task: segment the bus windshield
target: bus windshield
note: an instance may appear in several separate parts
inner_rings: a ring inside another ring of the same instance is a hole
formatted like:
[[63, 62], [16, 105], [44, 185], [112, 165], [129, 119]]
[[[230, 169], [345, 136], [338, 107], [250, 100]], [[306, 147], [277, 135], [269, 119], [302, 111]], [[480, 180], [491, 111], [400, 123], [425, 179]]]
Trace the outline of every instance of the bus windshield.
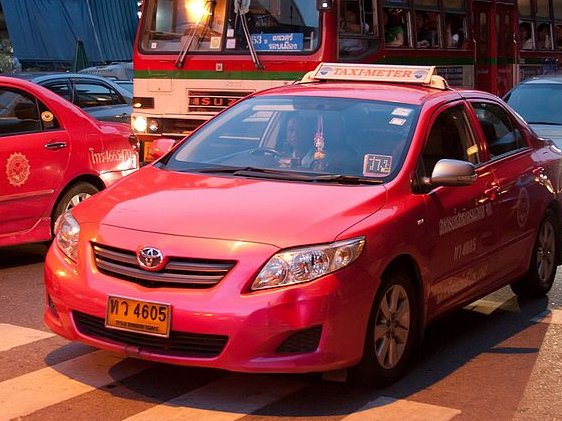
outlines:
[[238, 52], [248, 49], [248, 43], [243, 31], [242, 18], [246, 21], [254, 48], [257, 52], [296, 53], [315, 50], [318, 45], [320, 16], [315, 2], [308, 0], [242, 0], [239, 8], [234, 7], [237, 0], [154, 0], [145, 11], [141, 48], [147, 53], [175, 53], [187, 49], [189, 53], [200, 52]]

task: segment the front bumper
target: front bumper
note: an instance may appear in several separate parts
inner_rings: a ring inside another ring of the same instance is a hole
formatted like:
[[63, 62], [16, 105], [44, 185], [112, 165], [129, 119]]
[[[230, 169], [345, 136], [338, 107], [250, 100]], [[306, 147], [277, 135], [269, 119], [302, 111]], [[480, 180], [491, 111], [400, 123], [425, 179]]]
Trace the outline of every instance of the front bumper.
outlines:
[[[244, 372], [284, 372], [288, 373], [329, 371], [354, 365], [361, 359], [366, 327], [377, 283], [361, 269], [361, 257], [349, 267], [309, 283], [265, 291], [249, 292], [249, 285], [262, 265], [277, 249], [269, 245], [257, 244], [239, 244], [230, 241], [184, 238], [166, 238], [166, 252], [175, 255], [186, 250], [197, 250], [204, 257], [236, 258], [237, 264], [217, 285], [208, 289], [170, 288], [149, 288], [129, 281], [108, 276], [98, 271], [89, 241], [81, 240], [80, 249], [81, 258], [78, 264], [69, 262], [54, 242], [47, 256], [45, 265], [46, 305], [44, 320], [48, 327], [61, 336], [125, 355], [162, 362], [184, 365], [216, 368]], [[211, 357], [192, 355], [188, 352], [170, 352], [169, 341], [157, 348], [141, 344], [125, 343], [120, 331], [108, 330], [111, 335], [103, 338], [78, 326], [77, 319], [85, 316], [99, 325], [104, 322], [108, 294], [139, 300], [167, 303], [172, 305], [171, 344], [176, 334], [226, 338], [224, 347]], [[127, 247], [124, 233], [113, 227], [111, 236], [98, 235], [97, 241], [103, 240], [115, 247]], [[162, 244], [162, 238], [155, 234], [141, 233], [145, 244]], [[83, 225], [81, 238], [94, 238]]]

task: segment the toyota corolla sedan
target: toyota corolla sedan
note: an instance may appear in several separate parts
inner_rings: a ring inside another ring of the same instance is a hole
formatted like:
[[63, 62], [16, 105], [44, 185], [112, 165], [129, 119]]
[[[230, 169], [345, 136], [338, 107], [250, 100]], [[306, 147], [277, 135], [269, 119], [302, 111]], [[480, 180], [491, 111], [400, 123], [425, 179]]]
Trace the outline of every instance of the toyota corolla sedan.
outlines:
[[[45, 323], [63, 337], [124, 355], [168, 363], [249, 372], [316, 373], [348, 368], [349, 379], [378, 386], [402, 376], [417, 350], [423, 329], [438, 317], [509, 284], [517, 295], [542, 296], [550, 290], [560, 258], [561, 207], [560, 196], [561, 152], [549, 141], [539, 138], [497, 97], [484, 92], [452, 90], [430, 67], [323, 64], [297, 84], [256, 93], [224, 111], [166, 153], [173, 140], [156, 140], [154, 151], [160, 159], [60, 216], [45, 267], [46, 298]], [[484, 135], [494, 129], [495, 137]]]
[[129, 142], [130, 131], [127, 125], [119, 123], [99, 122], [66, 100], [47, 89], [31, 82], [10, 77], [0, 77], [0, 246], [51, 240], [55, 221], [60, 214], [138, 168], [138, 155]]

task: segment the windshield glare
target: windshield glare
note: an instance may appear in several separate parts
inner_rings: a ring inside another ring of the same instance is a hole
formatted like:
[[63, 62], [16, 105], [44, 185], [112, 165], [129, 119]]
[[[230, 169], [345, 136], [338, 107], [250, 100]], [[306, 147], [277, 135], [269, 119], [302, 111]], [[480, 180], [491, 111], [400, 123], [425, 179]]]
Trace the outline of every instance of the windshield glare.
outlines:
[[360, 177], [372, 177], [386, 181], [395, 176], [402, 165], [419, 112], [419, 107], [410, 105], [366, 100], [318, 97], [258, 97], [242, 101], [211, 121], [195, 133], [170, 156], [164, 161], [168, 169], [184, 171], [219, 168], [224, 171], [225, 167], [261, 169], [312, 174], [339, 174]]
[[550, 84], [523, 84], [514, 89], [505, 100], [513, 108], [529, 123], [559, 124], [562, 125], [562, 114], [559, 107], [562, 103], [562, 85]]
[[248, 12], [242, 17], [234, 11], [234, 1], [220, 0], [213, 1], [203, 0], [153, 0], [146, 8], [143, 15], [143, 36], [141, 42], [143, 50], [149, 52], [180, 52], [184, 46], [189, 45], [189, 52], [218, 52], [247, 50], [248, 46], [240, 19], [246, 19], [255, 50], [259, 52], [281, 52], [285, 53], [311, 51], [317, 48], [319, 29], [319, 13], [316, 9], [316, 2], [309, 0], [251, 0]]

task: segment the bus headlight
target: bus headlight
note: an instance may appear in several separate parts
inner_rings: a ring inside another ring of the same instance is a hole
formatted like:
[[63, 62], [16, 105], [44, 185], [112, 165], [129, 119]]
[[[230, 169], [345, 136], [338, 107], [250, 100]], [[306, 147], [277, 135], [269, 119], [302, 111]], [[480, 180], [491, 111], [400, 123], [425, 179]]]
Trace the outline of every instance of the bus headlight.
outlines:
[[148, 124], [146, 117], [142, 116], [134, 116], [132, 120], [132, 125], [134, 132], [144, 133], [147, 130]]
[[311, 281], [345, 267], [352, 263], [360, 254], [364, 247], [365, 239], [361, 238], [346, 240], [324, 245], [291, 249], [277, 253], [266, 263], [252, 284], [251, 289], [256, 290], [287, 286]]
[[160, 124], [159, 120], [153, 119], [149, 121], [148, 128], [148, 132], [152, 133], [156, 133], [160, 131]]
[[64, 253], [68, 257], [73, 261], [77, 261], [78, 251], [78, 242], [80, 231], [80, 226], [79, 224], [72, 215], [70, 211], [68, 211], [60, 215], [55, 224], [55, 240], [58, 246]]

